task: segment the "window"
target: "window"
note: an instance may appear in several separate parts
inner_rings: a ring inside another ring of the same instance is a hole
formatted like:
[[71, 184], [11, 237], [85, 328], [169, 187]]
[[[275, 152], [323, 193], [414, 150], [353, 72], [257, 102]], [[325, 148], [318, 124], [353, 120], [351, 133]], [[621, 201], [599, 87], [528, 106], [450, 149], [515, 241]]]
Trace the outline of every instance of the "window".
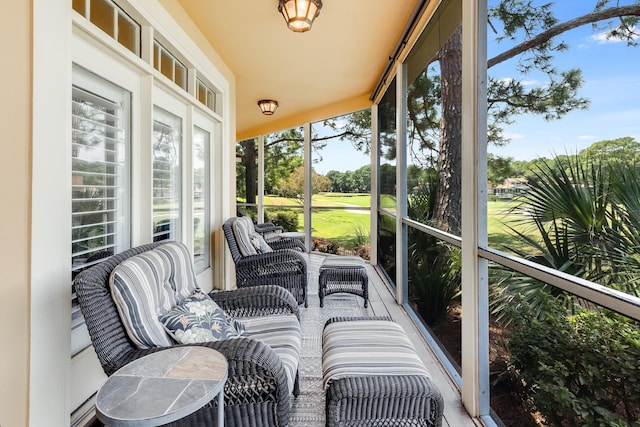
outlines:
[[313, 234], [313, 250], [346, 255], [357, 255], [368, 259], [370, 243], [371, 170], [370, 143], [371, 117], [370, 108], [341, 116], [312, 123], [311, 156], [312, 167], [311, 176], [311, 194]]
[[209, 109], [215, 112], [216, 110], [216, 95], [214, 91], [206, 84], [201, 80], [197, 78], [197, 83], [196, 98]]
[[73, 9], [89, 20], [103, 31], [116, 40], [123, 46], [138, 56], [140, 56], [140, 25], [136, 22], [113, 2], [109, 0], [73, 0], [72, 5]]
[[209, 202], [210, 198], [209, 162], [210, 154], [210, 147], [211, 133], [196, 126], [194, 126], [193, 133], [193, 222], [194, 232], [193, 243], [194, 265], [196, 273], [200, 273], [209, 267], [210, 251]]
[[187, 72], [186, 68], [175, 56], [165, 48], [156, 40], [154, 43], [154, 68], [160, 72], [166, 77], [172, 81], [185, 91], [187, 90]]
[[153, 136], [152, 144], [153, 162], [153, 241], [170, 240], [181, 240], [180, 226], [181, 198], [181, 152], [182, 130], [182, 119], [158, 107], [154, 107]]
[[[72, 279], [80, 271], [104, 258], [128, 248], [130, 244], [129, 185], [130, 107], [130, 93], [78, 67], [74, 67], [74, 83], [72, 91], [72, 138], [71, 142], [72, 160]], [[72, 317], [73, 329], [82, 327], [83, 321], [74, 296]], [[72, 343], [77, 352], [87, 345], [88, 341]]]

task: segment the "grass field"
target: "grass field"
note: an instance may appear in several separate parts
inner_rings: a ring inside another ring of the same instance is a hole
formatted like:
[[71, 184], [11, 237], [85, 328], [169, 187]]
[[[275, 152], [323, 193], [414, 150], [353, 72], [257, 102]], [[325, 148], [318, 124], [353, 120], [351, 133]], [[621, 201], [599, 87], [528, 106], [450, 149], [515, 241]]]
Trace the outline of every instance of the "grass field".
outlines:
[[[312, 234], [314, 238], [320, 238], [332, 240], [344, 247], [353, 247], [364, 239], [369, 240], [370, 212], [350, 208], [370, 207], [370, 194], [321, 193], [313, 196], [312, 201], [312, 206], [322, 208], [342, 208], [329, 210], [321, 209], [312, 211]], [[509, 211], [518, 203], [513, 201], [489, 201], [487, 207], [488, 220], [487, 227], [489, 245], [500, 250], [510, 252], [509, 248], [519, 250], [526, 250], [528, 246], [509, 229], [508, 225], [533, 238], [537, 236], [536, 231], [515, 222], [517, 216]], [[290, 199], [272, 196], [266, 196], [264, 205], [273, 206], [302, 206], [302, 200]], [[298, 215], [299, 227], [298, 231], [302, 231], [304, 222], [302, 208]], [[385, 206], [395, 206], [394, 200], [385, 200]]]

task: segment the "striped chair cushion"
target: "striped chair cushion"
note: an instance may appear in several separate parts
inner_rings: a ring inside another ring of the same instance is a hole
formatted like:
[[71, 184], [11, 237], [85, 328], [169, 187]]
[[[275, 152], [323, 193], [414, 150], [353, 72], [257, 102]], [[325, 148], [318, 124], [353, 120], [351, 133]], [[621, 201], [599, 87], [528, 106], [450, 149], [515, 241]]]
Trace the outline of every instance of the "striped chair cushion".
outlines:
[[233, 222], [232, 227], [239, 251], [244, 256], [256, 255], [258, 253], [256, 247], [251, 240], [250, 232], [253, 228], [253, 224], [250, 218], [245, 216], [246, 217], [239, 217]]
[[292, 392], [298, 368], [302, 338], [300, 324], [296, 316], [292, 314], [290, 315], [278, 315], [255, 317], [237, 318], [246, 327], [242, 337], [250, 337], [270, 346], [279, 356], [283, 364], [287, 374], [287, 382], [289, 387], [289, 391]]
[[367, 376], [418, 375], [431, 377], [402, 328], [395, 322], [384, 320], [372, 320], [368, 319], [330, 323], [325, 328], [323, 332], [323, 386], [325, 390], [332, 381], [346, 377]]
[[130, 258], [119, 264], [112, 272], [110, 278], [110, 287], [112, 296], [126, 331], [134, 344], [142, 349], [172, 345], [173, 342], [157, 317], [166, 313], [191, 294], [197, 286], [189, 252], [182, 243], [172, 242]]
[[232, 226], [238, 247], [238, 248], [243, 256], [255, 255], [261, 253], [271, 252], [272, 249], [263, 237], [263, 236], [256, 232], [254, 225], [250, 217], [246, 216], [236, 218]]

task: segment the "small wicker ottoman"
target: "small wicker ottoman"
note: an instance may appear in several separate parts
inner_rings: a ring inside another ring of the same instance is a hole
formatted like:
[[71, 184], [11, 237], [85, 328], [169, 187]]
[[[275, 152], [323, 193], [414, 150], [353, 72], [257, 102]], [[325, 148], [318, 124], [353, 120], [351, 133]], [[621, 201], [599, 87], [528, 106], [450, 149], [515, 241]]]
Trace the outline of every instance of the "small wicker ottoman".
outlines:
[[324, 297], [330, 294], [339, 293], [349, 293], [360, 296], [364, 298], [364, 307], [368, 308], [368, 277], [366, 271], [365, 262], [362, 258], [355, 256], [344, 256], [333, 255], [325, 257], [319, 270], [319, 291], [320, 307], [324, 306]]
[[431, 380], [428, 372], [402, 328], [388, 317], [338, 317], [327, 320], [323, 332], [323, 383], [326, 395], [326, 427], [403, 426], [442, 426], [443, 402], [441, 393]]

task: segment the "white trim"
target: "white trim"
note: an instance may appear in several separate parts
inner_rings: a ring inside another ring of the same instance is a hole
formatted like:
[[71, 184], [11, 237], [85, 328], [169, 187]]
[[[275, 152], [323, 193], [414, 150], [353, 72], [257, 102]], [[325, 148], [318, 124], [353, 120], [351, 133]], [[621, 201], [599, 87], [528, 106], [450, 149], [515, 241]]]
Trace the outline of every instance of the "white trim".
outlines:
[[264, 214], [264, 187], [265, 183], [264, 174], [264, 154], [265, 156], [264, 143], [265, 139], [264, 135], [260, 135], [257, 142], [258, 160], [258, 177], [257, 200], [256, 200], [258, 209], [257, 216], [260, 223], [265, 223]]
[[[220, 149], [219, 133], [217, 130], [220, 124], [212, 120], [195, 109], [191, 108], [191, 129], [196, 126], [210, 133], [208, 162], [209, 162], [209, 223], [209, 235], [210, 239], [209, 244], [209, 267], [197, 275], [198, 284], [204, 289], [208, 291], [213, 289], [215, 281], [214, 280], [214, 262], [213, 258], [214, 252], [214, 247], [213, 230], [219, 227], [223, 220], [218, 208], [216, 209], [217, 200], [219, 200], [219, 186], [215, 183], [221, 181], [215, 176], [214, 171], [219, 169], [221, 165], [221, 157], [218, 152]], [[190, 189], [191, 199], [193, 199], [193, 186], [192, 183]], [[191, 149], [193, 157], [193, 145]]]
[[[479, 44], [486, 43], [486, 9], [483, 15], [479, 15], [479, 9], [477, 0], [462, 0], [462, 145], [461, 149], [462, 157], [462, 307], [464, 314], [462, 321], [462, 403], [473, 418], [490, 414], [489, 388], [488, 288], [487, 262], [479, 262], [478, 253], [479, 243], [487, 241], [486, 214], [479, 216], [479, 196], [484, 195], [486, 201], [486, 191], [479, 194], [479, 169], [486, 170], [486, 155], [484, 157], [485, 167], [479, 168], [479, 153], [486, 153], [486, 129], [482, 137], [479, 133], [482, 128], [486, 128], [486, 114], [481, 113], [481, 104], [487, 101], [479, 101], [479, 94], [486, 81], [481, 80], [482, 76], [486, 76], [486, 66], [483, 73], [481, 64], [486, 56], [480, 61], [478, 48]], [[480, 120], [485, 120], [485, 125], [480, 124]]]
[[[67, 148], [71, 137], [71, 8], [69, 2], [52, 2], [48, 0], [34, 0], [32, 7], [33, 29], [32, 62], [32, 133], [30, 261], [30, 327], [28, 419], [31, 426], [60, 426], [69, 424], [70, 404], [70, 337], [71, 289], [70, 284], [71, 254], [71, 223], [69, 214], [71, 202], [71, 150]], [[29, 279], [25, 277], [25, 286]]]
[[396, 212], [395, 216], [396, 226], [396, 299], [399, 304], [405, 304], [408, 300], [407, 244], [407, 228], [402, 221], [407, 215], [407, 127], [406, 123], [407, 111], [407, 66], [405, 62], [398, 65], [396, 77], [396, 198]]
[[378, 265], [378, 241], [377, 237], [378, 229], [378, 219], [379, 197], [380, 195], [378, 182], [379, 172], [378, 164], [379, 136], [378, 104], [373, 104], [370, 109], [371, 113], [371, 145], [370, 154], [371, 159], [370, 194], [370, 199], [371, 203], [370, 210], [370, 263], [374, 266]]
[[311, 141], [312, 137], [311, 132], [311, 124], [308, 122], [303, 125], [304, 139], [304, 204], [303, 211], [304, 223], [305, 243], [306, 251], [310, 253], [312, 245], [311, 237], [312, 233], [312, 215], [311, 211], [312, 197], [312, 150]]

